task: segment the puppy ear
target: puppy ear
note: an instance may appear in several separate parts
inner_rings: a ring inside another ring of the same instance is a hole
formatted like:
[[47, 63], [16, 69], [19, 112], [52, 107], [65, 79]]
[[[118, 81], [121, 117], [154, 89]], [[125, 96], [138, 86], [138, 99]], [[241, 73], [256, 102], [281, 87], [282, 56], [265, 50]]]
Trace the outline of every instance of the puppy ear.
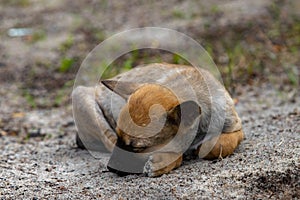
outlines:
[[123, 81], [111, 80], [102, 80], [101, 83], [109, 89], [122, 97], [126, 100], [127, 100], [130, 95], [135, 92], [138, 88], [142, 86], [144, 84], [139, 83], [127, 82]]
[[199, 105], [196, 102], [192, 101], [186, 101], [178, 105], [169, 111], [168, 112], [168, 120], [170, 120], [178, 124], [178, 125], [182, 122], [185, 126], [189, 126], [193, 124], [194, 120], [199, 116], [201, 115], [201, 109]]

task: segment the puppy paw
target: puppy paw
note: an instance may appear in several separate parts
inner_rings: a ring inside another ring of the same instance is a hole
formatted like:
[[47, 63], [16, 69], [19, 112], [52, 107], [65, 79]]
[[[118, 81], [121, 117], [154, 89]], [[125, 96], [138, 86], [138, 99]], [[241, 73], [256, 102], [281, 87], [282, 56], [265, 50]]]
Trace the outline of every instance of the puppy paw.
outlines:
[[[221, 159], [229, 155], [233, 154], [234, 150], [238, 147], [239, 144], [242, 140], [244, 136], [243, 132], [241, 131], [235, 131], [237, 132], [227, 133], [222, 133], [219, 137], [211, 151], [203, 158], [206, 159], [217, 159], [217, 158]], [[203, 144], [203, 148], [207, 148], [211, 147], [210, 141], [207, 142]], [[198, 150], [198, 155], [199, 153], [199, 152], [202, 147], [200, 146]]]
[[144, 169], [143, 171], [147, 176], [152, 177], [160, 176], [161, 175], [169, 172], [175, 168], [179, 167], [181, 165], [182, 161], [182, 154], [170, 152], [165, 152], [161, 153], [155, 153], [149, 157], [149, 158], [144, 167]]

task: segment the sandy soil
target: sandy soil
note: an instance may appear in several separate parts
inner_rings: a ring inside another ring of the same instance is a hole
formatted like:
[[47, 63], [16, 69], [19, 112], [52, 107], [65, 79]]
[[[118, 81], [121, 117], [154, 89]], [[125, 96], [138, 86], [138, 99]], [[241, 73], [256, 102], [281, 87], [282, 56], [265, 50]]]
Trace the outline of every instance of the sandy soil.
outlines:
[[65, 110], [57, 109], [28, 112], [22, 120], [22, 125], [29, 127], [40, 127], [40, 132], [31, 130], [32, 137], [27, 139], [11, 136], [0, 136], [1, 157], [0, 174], [1, 179], [0, 186], [2, 198], [58, 198], [62, 199], [69, 198], [111, 198], [115, 199], [138, 198], [187, 199], [210, 198], [281, 198], [286, 199], [299, 198], [300, 192], [300, 182], [299, 178], [300, 160], [300, 109], [299, 96], [284, 100], [270, 85], [263, 88], [244, 88], [245, 92], [239, 98], [237, 109], [243, 121], [246, 138], [232, 156], [219, 161], [210, 161], [198, 160], [186, 161], [182, 167], [158, 178], [149, 178], [142, 175], [131, 175], [124, 177], [119, 177], [115, 174], [107, 171], [105, 164], [108, 160], [108, 155], [103, 155], [102, 159], [95, 159], [87, 151], [77, 149], [74, 141], [75, 130], [69, 107]]
[[[300, 95], [297, 88], [282, 90], [276, 85], [269, 83], [258, 83], [251, 86], [236, 86], [234, 98], [238, 99], [237, 110], [242, 119], [246, 137], [233, 156], [221, 160], [213, 161], [197, 160], [185, 161], [183, 166], [158, 178], [149, 178], [142, 175], [132, 175], [121, 177], [107, 171], [105, 164], [110, 156], [105, 154], [101, 159], [94, 159], [87, 151], [76, 148], [75, 141], [76, 131], [72, 116], [69, 94], [72, 90], [71, 86], [64, 85], [65, 80], [72, 80], [76, 73], [76, 67], [67, 74], [55, 73], [49, 68], [58, 65], [61, 54], [76, 56], [85, 55], [101, 40], [99, 35], [95, 36], [92, 30], [96, 27], [96, 32], [102, 31], [105, 36], [130, 28], [141, 26], [162, 26], [182, 31], [193, 37], [205, 32], [206, 22], [214, 20], [211, 32], [217, 26], [229, 27], [242, 21], [252, 20], [266, 12], [266, 6], [270, 6], [272, 2], [267, 0], [246, 2], [235, 0], [229, 0], [222, 4], [217, 0], [206, 3], [197, 4], [196, 1], [169, 1], [165, 3], [150, 3], [140, 4], [136, 1], [130, 1], [130, 5], [116, 1], [89, 1], [85, 4], [72, 1], [53, 1], [45, 6], [42, 1], [6, 1], [5, 6], [0, 7], [0, 29], [1, 33], [0, 56], [0, 106], [0, 199], [80, 199], [200, 199], [260, 198], [287, 199], [300, 199]], [[31, 38], [9, 38], [6, 32], [10, 27], [32, 27], [38, 30], [43, 29], [47, 34], [47, 38], [36, 42]], [[70, 32], [77, 32], [73, 38], [75, 45], [66, 53], [61, 50], [61, 44], [68, 40]], [[53, 104], [56, 93], [63, 87], [65, 95], [62, 105]], [[95, 27], [80, 27], [87, 22], [91, 23]], [[26, 88], [30, 88], [31, 96], [27, 95]], [[35, 96], [34, 106], [30, 97]], [[218, 17], [220, 9], [223, 17]], [[28, 2], [29, 6], [19, 4]]]

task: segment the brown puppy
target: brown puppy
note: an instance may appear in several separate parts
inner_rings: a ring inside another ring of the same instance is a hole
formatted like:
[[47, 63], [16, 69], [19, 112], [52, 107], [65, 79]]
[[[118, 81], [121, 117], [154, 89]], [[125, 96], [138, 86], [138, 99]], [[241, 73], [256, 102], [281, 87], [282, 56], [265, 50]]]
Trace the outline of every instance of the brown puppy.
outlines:
[[[76, 123], [80, 136], [85, 138], [84, 144], [89, 149], [101, 149], [99, 143], [111, 152], [117, 138], [134, 152], [148, 154], [149, 156], [143, 171], [150, 176], [157, 176], [168, 172], [181, 165], [183, 153], [192, 152], [203, 158], [210, 159], [225, 157], [232, 154], [243, 138], [241, 121], [236, 112], [231, 98], [224, 88], [208, 71], [189, 66], [164, 64], [151, 64], [133, 69], [110, 80], [103, 81], [96, 90], [96, 97], [94, 105], [90, 98], [94, 97], [91, 91], [87, 92], [89, 88], [77, 88], [73, 93], [73, 103]], [[96, 105], [100, 108], [95, 116], [95, 110], [90, 108]], [[78, 113], [86, 110], [87, 116], [81, 117]], [[218, 131], [222, 132], [219, 137]]]

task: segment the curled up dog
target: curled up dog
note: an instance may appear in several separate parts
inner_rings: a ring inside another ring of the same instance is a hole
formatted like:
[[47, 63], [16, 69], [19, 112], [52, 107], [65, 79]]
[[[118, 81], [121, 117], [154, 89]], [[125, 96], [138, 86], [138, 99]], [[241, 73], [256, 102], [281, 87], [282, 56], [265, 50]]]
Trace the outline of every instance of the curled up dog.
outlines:
[[221, 83], [208, 71], [190, 66], [161, 63], [155, 63], [135, 68], [108, 80], [102, 80], [96, 88], [78, 87], [73, 91], [73, 107], [75, 120], [78, 131], [77, 142], [79, 146], [95, 151], [104, 151], [113, 152], [108, 165], [109, 170], [120, 173], [144, 173], [150, 176], [157, 176], [167, 173], [181, 165], [184, 155], [192, 155], [207, 159], [223, 158], [233, 153], [243, 138], [243, 134], [241, 121], [235, 109], [232, 99]]

